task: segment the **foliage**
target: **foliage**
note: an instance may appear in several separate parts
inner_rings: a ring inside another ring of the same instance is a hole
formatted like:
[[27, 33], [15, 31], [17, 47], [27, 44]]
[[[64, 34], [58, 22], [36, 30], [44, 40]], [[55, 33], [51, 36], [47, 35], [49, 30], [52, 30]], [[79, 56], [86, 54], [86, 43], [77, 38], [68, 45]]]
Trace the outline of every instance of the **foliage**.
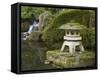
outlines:
[[[33, 20], [39, 20], [40, 22], [39, 17], [40, 15], [45, 12], [48, 11], [48, 17], [47, 21], [44, 22], [46, 22], [51, 20], [52, 20], [53, 17], [54, 19], [54, 10], [56, 13], [59, 9], [58, 10], [51, 8], [37, 7], [23, 6], [21, 8], [21, 27], [22, 31], [27, 31], [31, 23], [32, 24], [33, 24]], [[47, 22], [49, 23], [51, 22]]]
[[83, 45], [85, 48], [86, 49], [90, 49], [95, 50], [95, 44], [96, 46], [95, 41], [95, 28], [88, 28], [86, 29], [85, 29], [81, 31], [81, 35], [83, 39], [82, 41]]
[[95, 11], [91, 10], [87, 10], [73, 9], [64, 9], [52, 8], [38, 7], [22, 6], [21, 9], [21, 16], [22, 20], [21, 27], [21, 31], [27, 31], [29, 27], [30, 23], [30, 19], [31, 20], [34, 18], [38, 19], [40, 14], [41, 14], [46, 11], [49, 11], [50, 15], [49, 18], [48, 23], [45, 27], [42, 34], [42, 38], [46, 43], [48, 47], [48, 48], [53, 49], [57, 48], [55, 49], [57, 49], [61, 47], [63, 40], [62, 41], [64, 34], [64, 30], [61, 30], [57, 28], [64, 24], [71, 21], [72, 20], [74, 20], [76, 22], [86, 26], [89, 29], [85, 30], [84, 30], [81, 32], [83, 37], [83, 43], [85, 47], [86, 48], [90, 48], [88, 49], [95, 47], [95, 30], [89, 28], [94, 27], [95, 27]]
[[35, 18], [38, 18], [40, 14], [44, 12], [45, 10], [43, 8], [39, 7], [34, 7], [26, 6], [22, 6], [21, 9], [21, 18], [23, 19], [30, 18], [34, 18], [32, 16], [33, 14]]
[[28, 29], [31, 23], [32, 25], [33, 21], [34, 20], [38, 20], [39, 19], [39, 15], [44, 12], [44, 9], [43, 8], [35, 7], [26, 6], [22, 6], [21, 9], [21, 31], [23, 32], [28, 31]]
[[53, 44], [58, 43], [60, 46], [59, 42], [60, 43], [64, 40], [62, 40], [64, 35], [64, 31], [59, 30], [58, 27], [66, 23], [72, 21], [70, 20], [74, 20], [76, 22], [86, 26], [87, 27], [89, 27], [90, 14], [89, 10], [77, 10], [73, 9], [75, 10], [71, 10], [67, 11], [67, 10], [62, 11], [59, 15], [56, 15], [54, 19], [51, 23], [51, 24], [48, 25], [45, 29], [43, 33], [43, 37], [42, 37], [46, 42], [47, 40], [47, 45], [52, 48], [52, 44], [55, 45]]

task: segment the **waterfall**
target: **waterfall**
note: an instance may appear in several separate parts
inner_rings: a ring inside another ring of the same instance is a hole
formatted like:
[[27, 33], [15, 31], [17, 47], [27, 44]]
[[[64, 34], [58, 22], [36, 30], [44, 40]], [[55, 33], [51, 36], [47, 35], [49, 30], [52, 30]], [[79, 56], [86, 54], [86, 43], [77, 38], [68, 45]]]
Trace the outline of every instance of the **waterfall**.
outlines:
[[35, 31], [38, 26], [38, 23], [35, 21], [34, 20], [32, 25], [30, 25], [28, 32], [29, 34], [34, 31]]
[[33, 31], [36, 31], [39, 25], [38, 22], [34, 20], [32, 26], [31, 24], [27, 32], [22, 32], [22, 40], [26, 40]]
[[21, 34], [22, 37], [22, 40], [26, 40], [32, 32], [38, 30], [36, 29], [41, 30], [42, 29], [47, 25], [48, 21], [49, 12], [47, 11], [45, 12], [40, 15], [39, 16], [39, 22], [36, 20], [34, 20], [32, 26], [31, 24], [27, 32], [22, 32], [22, 36]]

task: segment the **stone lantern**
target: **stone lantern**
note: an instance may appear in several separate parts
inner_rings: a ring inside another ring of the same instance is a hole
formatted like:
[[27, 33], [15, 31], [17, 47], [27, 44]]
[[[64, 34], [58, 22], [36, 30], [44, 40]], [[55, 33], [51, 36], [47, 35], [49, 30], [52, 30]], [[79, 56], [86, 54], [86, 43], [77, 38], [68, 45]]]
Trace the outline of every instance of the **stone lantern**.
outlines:
[[68, 23], [66, 24], [65, 24], [59, 27], [59, 29], [61, 29], [65, 30], [64, 41], [60, 51], [62, 51], [60, 52], [64, 51], [65, 46], [68, 46], [69, 52], [70, 53], [72, 54], [75, 53], [75, 52], [77, 45], [80, 51], [84, 51], [84, 48], [81, 41], [82, 39], [81, 35], [80, 37], [80, 32], [83, 28], [85, 26], [78, 24], [80, 23]]

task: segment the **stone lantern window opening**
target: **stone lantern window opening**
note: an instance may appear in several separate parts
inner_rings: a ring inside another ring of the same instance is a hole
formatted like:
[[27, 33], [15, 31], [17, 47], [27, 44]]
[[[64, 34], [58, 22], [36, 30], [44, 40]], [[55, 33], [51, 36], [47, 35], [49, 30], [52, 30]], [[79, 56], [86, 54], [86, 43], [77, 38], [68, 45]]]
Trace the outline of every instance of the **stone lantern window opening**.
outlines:
[[70, 36], [70, 32], [69, 31], [65, 31], [65, 36]]
[[71, 31], [71, 35], [74, 35], [74, 33], [75, 32]]
[[80, 31], [76, 31], [76, 36], [80, 36]]

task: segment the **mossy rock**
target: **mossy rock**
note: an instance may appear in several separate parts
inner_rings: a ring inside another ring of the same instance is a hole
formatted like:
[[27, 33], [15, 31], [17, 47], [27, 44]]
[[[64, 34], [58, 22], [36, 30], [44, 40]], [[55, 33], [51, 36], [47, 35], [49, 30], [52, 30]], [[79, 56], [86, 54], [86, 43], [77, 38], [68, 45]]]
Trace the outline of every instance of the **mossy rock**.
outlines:
[[52, 51], [47, 51], [47, 55], [46, 53], [47, 57], [47, 59], [50, 63], [51, 61], [54, 66], [55, 64], [55, 68], [57, 66], [58, 68], [58, 66], [62, 68], [68, 68], [81, 67], [92, 66], [95, 62], [95, 53], [91, 51], [86, 51], [82, 53], [76, 53], [73, 55], [67, 52], [61, 52], [58, 50], [50, 50]]

